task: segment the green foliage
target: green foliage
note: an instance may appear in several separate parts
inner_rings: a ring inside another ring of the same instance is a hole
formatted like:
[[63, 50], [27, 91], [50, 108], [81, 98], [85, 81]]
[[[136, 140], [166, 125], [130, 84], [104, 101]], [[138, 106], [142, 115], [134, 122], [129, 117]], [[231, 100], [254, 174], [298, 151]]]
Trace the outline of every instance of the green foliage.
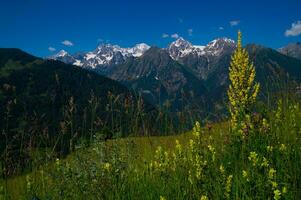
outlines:
[[[39, 170], [31, 175], [31, 195], [49, 199], [145, 199], [292, 199], [301, 199], [301, 148], [301, 126], [299, 122], [301, 118], [300, 103], [283, 100], [279, 101], [278, 106], [264, 117], [260, 115], [252, 116], [257, 123], [253, 125], [256, 134], [250, 134], [243, 140], [232, 141], [228, 123], [216, 124], [211, 127], [201, 127], [198, 122], [192, 132], [180, 136], [129, 138], [97, 142], [88, 149], [84, 148], [77, 151], [67, 158], [62, 160], [58, 160], [49, 167], [43, 167], [43, 179]], [[28, 190], [24, 183], [23, 191]], [[43, 182], [48, 186], [42, 188]]]

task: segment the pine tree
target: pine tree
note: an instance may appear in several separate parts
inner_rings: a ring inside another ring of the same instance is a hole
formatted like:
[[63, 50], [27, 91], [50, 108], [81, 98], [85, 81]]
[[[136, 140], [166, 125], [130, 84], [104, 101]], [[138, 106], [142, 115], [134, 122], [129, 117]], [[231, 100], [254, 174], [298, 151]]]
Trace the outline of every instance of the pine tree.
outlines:
[[229, 108], [231, 115], [231, 122], [232, 128], [237, 129], [243, 129], [247, 120], [248, 120], [250, 111], [252, 105], [255, 101], [259, 90], [259, 83], [255, 83], [254, 78], [255, 80], [255, 68], [252, 62], [250, 62], [248, 53], [246, 49], [242, 48], [242, 40], [241, 42], [242, 35], [239, 30], [238, 35], [237, 48], [232, 56], [230, 65], [229, 72], [230, 83], [228, 91], [228, 96], [230, 104]]

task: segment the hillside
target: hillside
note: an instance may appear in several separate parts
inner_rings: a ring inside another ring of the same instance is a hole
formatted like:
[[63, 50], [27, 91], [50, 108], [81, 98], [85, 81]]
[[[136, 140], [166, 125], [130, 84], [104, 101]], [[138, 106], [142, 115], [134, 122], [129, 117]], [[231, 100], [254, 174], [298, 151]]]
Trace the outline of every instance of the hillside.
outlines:
[[[1, 114], [0, 123], [0, 151], [2, 155], [1, 159], [5, 159], [10, 173], [14, 173], [14, 169], [19, 167], [17, 165], [26, 166], [23, 162], [27, 162], [31, 159], [29, 153], [36, 148], [49, 147], [52, 153], [64, 154], [75, 148], [79, 140], [84, 137], [90, 140], [96, 137], [110, 138], [115, 137], [125, 136], [133, 133], [138, 134], [143, 134], [156, 133], [156, 126], [148, 124], [155, 118], [156, 110], [151, 105], [117, 82], [81, 68], [68, 65], [58, 61], [50, 60], [45, 60], [32, 56], [18, 49], [0, 49], [0, 110]], [[142, 114], [146, 112], [150, 114], [146, 116]], [[138, 127], [138, 123], [143, 125], [143, 127]]]

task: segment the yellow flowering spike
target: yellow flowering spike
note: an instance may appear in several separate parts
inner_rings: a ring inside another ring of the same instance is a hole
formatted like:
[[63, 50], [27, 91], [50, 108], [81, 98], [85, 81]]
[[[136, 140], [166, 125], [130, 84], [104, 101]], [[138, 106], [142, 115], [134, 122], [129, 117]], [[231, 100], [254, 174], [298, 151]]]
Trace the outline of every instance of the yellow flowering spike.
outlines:
[[206, 195], [202, 195], [200, 199], [201, 200], [209, 200], [207, 196]]
[[165, 200], [167, 199], [163, 196], [160, 196], [160, 200]]
[[111, 164], [107, 162], [108, 163], [104, 163], [103, 168], [104, 170], [109, 172], [110, 170], [111, 172], [112, 165]]
[[242, 46], [241, 36], [241, 32], [239, 30], [238, 35], [237, 48], [232, 56], [229, 71], [229, 75], [230, 83], [228, 91], [228, 96], [230, 104], [229, 109], [230, 110], [232, 127], [237, 127], [238, 122], [243, 122], [246, 114], [249, 113], [251, 105], [255, 102], [257, 95], [259, 91], [259, 83], [254, 83], [255, 77], [255, 69], [254, 64], [250, 62], [248, 52]]
[[232, 184], [233, 175], [229, 175], [227, 178], [225, 188], [225, 195], [226, 199], [230, 199], [230, 195]]
[[269, 179], [273, 179], [274, 178], [276, 174], [276, 170], [274, 168], [270, 168], [269, 172], [268, 173], [268, 177]]
[[274, 199], [277, 200], [281, 199], [281, 192], [277, 189], [278, 190], [274, 190]]

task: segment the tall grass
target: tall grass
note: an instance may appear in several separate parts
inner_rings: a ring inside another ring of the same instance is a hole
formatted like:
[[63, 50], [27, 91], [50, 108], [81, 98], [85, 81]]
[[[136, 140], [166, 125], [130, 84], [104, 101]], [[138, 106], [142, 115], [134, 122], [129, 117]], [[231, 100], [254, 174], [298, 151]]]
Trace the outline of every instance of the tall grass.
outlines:
[[[206, 126], [197, 123], [192, 131], [180, 136], [131, 138], [95, 142], [90, 148], [80, 149], [65, 159], [59, 159], [54, 163], [48, 166], [44, 166], [22, 179], [19, 184], [24, 183], [19, 192], [24, 199], [36, 196], [42, 199], [301, 199], [301, 126], [299, 122], [301, 118], [300, 106], [297, 100], [285, 98], [278, 101], [277, 105], [274, 109], [270, 108], [268, 113], [255, 113], [251, 116], [255, 125], [245, 132], [245, 140], [231, 133], [228, 122]], [[3, 183], [2, 192], [6, 199], [10, 199], [14, 193], [13, 188], [7, 188]]]

